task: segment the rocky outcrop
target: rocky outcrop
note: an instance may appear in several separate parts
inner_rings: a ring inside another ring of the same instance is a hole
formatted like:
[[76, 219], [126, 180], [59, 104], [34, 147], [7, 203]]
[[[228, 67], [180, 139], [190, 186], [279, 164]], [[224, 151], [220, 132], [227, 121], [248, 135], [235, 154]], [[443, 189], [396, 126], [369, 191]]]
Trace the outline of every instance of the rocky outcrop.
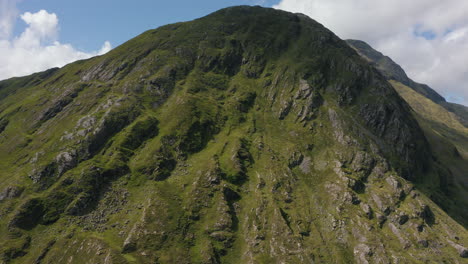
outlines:
[[24, 190], [24, 187], [18, 186], [9, 186], [5, 188], [0, 192], [0, 202], [6, 200], [16, 198], [20, 196]]

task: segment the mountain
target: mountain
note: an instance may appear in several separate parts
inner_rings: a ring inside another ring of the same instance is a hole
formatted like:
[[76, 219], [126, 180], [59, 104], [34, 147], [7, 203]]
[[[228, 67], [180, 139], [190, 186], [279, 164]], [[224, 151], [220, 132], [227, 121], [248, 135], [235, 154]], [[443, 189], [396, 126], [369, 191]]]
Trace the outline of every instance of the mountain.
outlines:
[[447, 102], [443, 97], [427, 85], [418, 83], [409, 78], [402, 68], [390, 58], [375, 50], [368, 44], [363, 41], [350, 39], [345, 41], [352, 47], [364, 58], [372, 64], [389, 80], [394, 80], [412, 89], [435, 103], [440, 105], [450, 112], [454, 113], [459, 122], [468, 128], [468, 107], [461, 105]]
[[[428, 140], [434, 156], [436, 160], [446, 165], [454, 188], [450, 191], [454, 200], [457, 200], [463, 204], [462, 208], [468, 208], [468, 201], [466, 191], [468, 187], [467, 173], [468, 171], [468, 129], [467, 125], [468, 115], [468, 108], [464, 106], [446, 102], [444, 98], [427, 86], [419, 84], [409, 79], [401, 67], [386, 56], [375, 50], [365, 42], [356, 40], [347, 40], [347, 43], [352, 47], [365, 59], [377, 68], [389, 81], [402, 98], [410, 105], [419, 124]], [[453, 153], [461, 158], [453, 158]], [[443, 206], [443, 202], [438, 203]]]
[[419, 117], [383, 75], [346, 43], [315, 21], [305, 16], [267, 8], [240, 6], [224, 9], [194, 21], [173, 24], [147, 31], [104, 55], [29, 76], [0, 81], [0, 257], [4, 263], [375, 263], [462, 263], [468, 255], [466, 188], [454, 179], [453, 167], [464, 163], [464, 157], [448, 143], [436, 148], [442, 139], [425, 131]]

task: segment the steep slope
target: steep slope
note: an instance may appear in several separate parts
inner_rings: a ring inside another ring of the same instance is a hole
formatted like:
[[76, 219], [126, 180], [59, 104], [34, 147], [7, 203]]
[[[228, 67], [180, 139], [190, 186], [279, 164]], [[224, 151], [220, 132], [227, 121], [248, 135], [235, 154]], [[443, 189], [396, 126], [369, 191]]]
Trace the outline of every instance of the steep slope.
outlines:
[[[384, 77], [334, 34], [306, 16], [266, 8], [242, 6], [224, 9], [194, 21], [169, 25], [146, 32], [104, 55], [34, 75], [0, 82], [0, 215], [1, 261], [9, 263], [351, 263], [461, 262], [468, 256], [466, 222], [461, 205], [452, 201], [447, 189], [451, 183], [447, 165], [434, 159], [434, 152], [410, 109]], [[438, 197], [429, 197], [417, 187], [429, 183]], [[447, 206], [443, 211], [433, 200]]]
[[[465, 218], [468, 214], [468, 179], [467, 175], [468, 169], [468, 129], [461, 124], [453, 113], [448, 111], [442, 106], [437, 104], [406, 86], [396, 81], [390, 81], [396, 90], [410, 105], [414, 109], [414, 113], [430, 144], [435, 160], [446, 165], [451, 183], [447, 185], [445, 192], [450, 193], [450, 201], [455, 201], [460, 204], [459, 208], [453, 208], [452, 210], [460, 210], [458, 214]], [[427, 182], [425, 187], [421, 186], [429, 196], [433, 198], [440, 205], [448, 210], [445, 206], [446, 202], [438, 194], [437, 186], [431, 186], [430, 182]]]
[[398, 93], [405, 99], [418, 115], [429, 122], [433, 123], [434, 130], [447, 137], [452, 142], [458, 146], [464, 157], [468, 158], [468, 129], [460, 123], [456, 115], [452, 112], [450, 112], [440, 105], [435, 103], [432, 101], [399, 82], [391, 80], [390, 82], [395, 88]]
[[429, 99], [435, 103], [440, 105], [450, 112], [454, 113], [460, 122], [466, 127], [468, 127], [468, 107], [453, 103], [446, 102], [445, 98], [444, 98], [427, 85], [418, 83], [410, 79], [401, 67], [390, 58], [375, 50], [368, 44], [359, 40], [345, 40], [352, 47], [363, 57], [371, 63], [389, 80], [395, 80], [408, 87], [409, 87], [418, 93]]
[[458, 117], [460, 122], [466, 127], [468, 127], [468, 107], [459, 104], [447, 102], [443, 103], [440, 104], [449, 111], [455, 113]]
[[451, 195], [450, 201], [440, 196], [438, 186], [433, 186], [429, 180], [419, 188], [425, 190], [426, 194], [447, 210], [446, 204], [454, 201], [461, 205], [451, 209], [456, 211], [464, 218], [468, 217], [468, 179], [467, 175], [468, 167], [468, 148], [467, 107], [447, 102], [439, 95], [427, 86], [416, 83], [409, 78], [400, 66], [387, 57], [375, 50], [365, 42], [356, 40], [347, 40], [347, 43], [351, 45], [362, 57], [370, 62], [388, 79], [402, 98], [406, 100], [415, 112], [414, 114], [428, 139], [433, 152], [435, 159], [446, 165], [451, 183], [447, 185], [445, 192]]

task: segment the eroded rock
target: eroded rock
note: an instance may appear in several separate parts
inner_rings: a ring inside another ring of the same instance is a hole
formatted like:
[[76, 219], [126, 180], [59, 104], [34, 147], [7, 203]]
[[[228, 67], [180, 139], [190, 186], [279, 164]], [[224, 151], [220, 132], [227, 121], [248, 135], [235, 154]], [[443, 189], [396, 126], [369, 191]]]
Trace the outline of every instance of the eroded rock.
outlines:
[[367, 217], [368, 219], [372, 219], [373, 217], [373, 211], [371, 207], [367, 204], [365, 203], [361, 203], [360, 206], [363, 211]]
[[306, 174], [310, 173], [311, 169], [311, 159], [310, 157], [306, 157], [302, 159], [302, 161], [299, 166], [301, 170], [304, 174]]
[[302, 153], [294, 151], [289, 159], [288, 164], [289, 168], [293, 168], [299, 166], [302, 162], [304, 158], [304, 155], [303, 157]]
[[6, 200], [7, 199], [11, 199], [19, 197], [22, 193], [24, 189], [25, 188], [18, 186], [8, 186], [1, 192], [0, 193], [0, 201]]
[[354, 248], [353, 252], [357, 263], [360, 263], [365, 264], [369, 263], [368, 259], [373, 255], [373, 251], [368, 245], [364, 244], [359, 244]]
[[397, 219], [395, 219], [398, 224], [401, 225], [405, 224], [409, 219], [409, 216], [406, 214], [402, 213], [395, 218]]

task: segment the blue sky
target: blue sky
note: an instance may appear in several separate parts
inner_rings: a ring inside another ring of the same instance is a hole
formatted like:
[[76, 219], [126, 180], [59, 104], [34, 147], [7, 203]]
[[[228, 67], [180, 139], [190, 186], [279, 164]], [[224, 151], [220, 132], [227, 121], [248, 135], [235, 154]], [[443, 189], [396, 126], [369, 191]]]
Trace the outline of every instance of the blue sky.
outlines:
[[[191, 20], [208, 14], [224, 7], [236, 5], [255, 5], [272, 6], [280, 1], [231, 0], [188, 1], [184, 0], [159, 1], [143, 0], [127, 1], [105, 0], [81, 0], [77, 1], [57, 0], [23, 0], [16, 5], [20, 13], [27, 11], [33, 13], [43, 9], [58, 16], [60, 40], [63, 43], [72, 43], [75, 48], [85, 51], [90, 51], [98, 49], [104, 41], [109, 41], [113, 47], [117, 46], [143, 32], [169, 23]], [[24, 29], [26, 25], [19, 17], [14, 30], [14, 35], [19, 35]]]

